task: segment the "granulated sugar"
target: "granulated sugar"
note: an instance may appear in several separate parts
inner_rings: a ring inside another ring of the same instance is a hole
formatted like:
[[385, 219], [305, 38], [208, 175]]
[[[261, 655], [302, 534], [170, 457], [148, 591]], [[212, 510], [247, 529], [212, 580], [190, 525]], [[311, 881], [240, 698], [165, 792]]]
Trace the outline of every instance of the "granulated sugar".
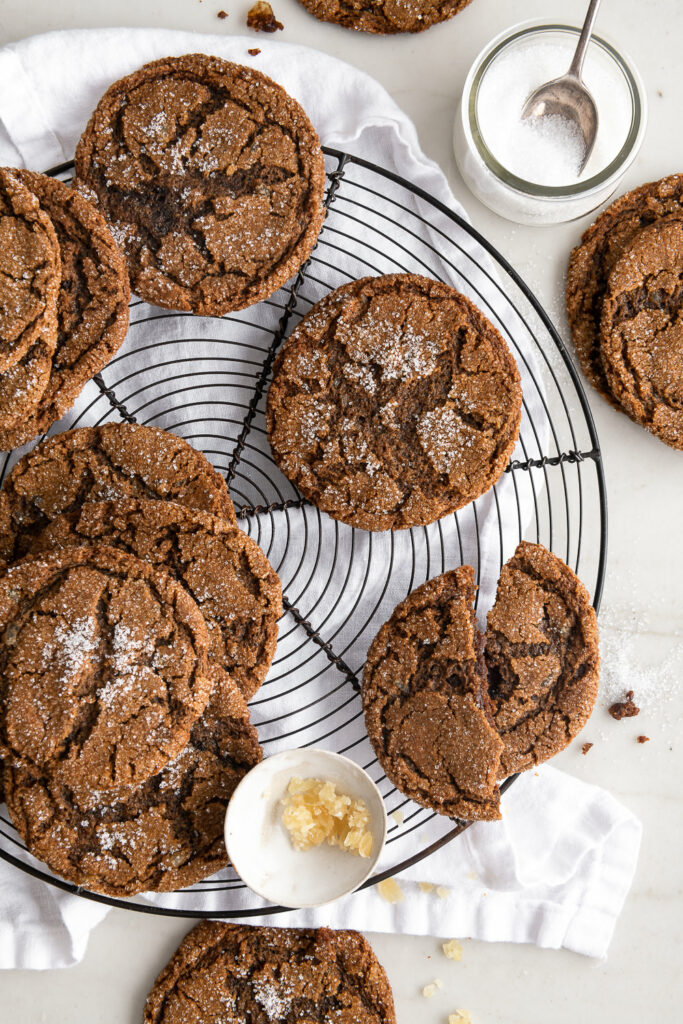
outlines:
[[481, 136], [493, 155], [506, 170], [527, 181], [546, 186], [568, 185], [591, 176], [604, 168], [616, 157], [628, 134], [631, 112], [613, 70], [588, 54], [583, 76], [597, 106], [599, 118], [597, 139], [586, 168], [579, 173], [585, 149], [579, 129], [572, 122], [559, 116], [523, 121], [520, 115], [525, 103], [535, 89], [565, 72], [571, 59], [570, 41], [549, 41], [541, 43], [532, 37], [528, 41], [503, 52], [492, 62], [482, 80], [478, 93], [477, 114]]
[[663, 636], [658, 633], [657, 615], [653, 614], [652, 620], [640, 610], [619, 608], [613, 610], [608, 607], [601, 612], [599, 621], [600, 629], [601, 670], [599, 699], [604, 708], [623, 699], [627, 691], [633, 690], [635, 703], [648, 717], [648, 730], [655, 722], [668, 730], [671, 726], [672, 705], [681, 688], [683, 677], [683, 637]]

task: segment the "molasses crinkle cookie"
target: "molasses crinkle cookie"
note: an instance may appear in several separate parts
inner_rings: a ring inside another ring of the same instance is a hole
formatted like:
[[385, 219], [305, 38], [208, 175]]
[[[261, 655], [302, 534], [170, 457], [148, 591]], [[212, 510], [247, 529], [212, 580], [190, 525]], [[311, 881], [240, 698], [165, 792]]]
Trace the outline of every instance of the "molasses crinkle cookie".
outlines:
[[[32, 359], [30, 380], [37, 374], [44, 390], [49, 376], [50, 360], [57, 341], [57, 298], [60, 284], [61, 268], [58, 243], [53, 224], [36, 197], [11, 168], [0, 168], [0, 373], [4, 373], [27, 357]], [[37, 400], [41, 392], [35, 386], [30, 398]]]
[[37, 535], [56, 517], [89, 502], [107, 499], [148, 498], [171, 500], [186, 506], [215, 514], [232, 523], [237, 521], [225, 481], [203, 454], [179, 436], [158, 428], [134, 424], [113, 423], [97, 427], [80, 428], [60, 434], [39, 444], [19, 460], [7, 478], [0, 493], [0, 557], [9, 563], [27, 553]]
[[630, 417], [673, 448], [683, 449], [683, 209], [678, 216], [663, 219], [642, 230], [614, 266], [609, 278], [604, 300], [601, 325], [601, 346], [603, 365], [611, 393]]
[[33, 553], [101, 543], [125, 551], [169, 573], [183, 585], [196, 602], [205, 619], [210, 637], [209, 660], [227, 672], [247, 699], [251, 698], [263, 682], [275, 652], [278, 628], [277, 621], [282, 611], [281, 583], [261, 548], [239, 528], [216, 516], [169, 501], [132, 499], [125, 501], [89, 502], [55, 518], [35, 540], [31, 548]]
[[61, 780], [54, 764], [40, 766], [14, 758], [5, 765], [6, 802], [14, 825], [32, 854], [46, 863], [58, 875], [78, 885], [116, 897], [127, 897], [142, 891], [170, 891], [190, 885], [228, 865], [223, 835], [224, 817], [231, 794], [245, 774], [261, 760], [262, 752], [242, 694], [224, 673], [212, 672], [213, 688], [208, 705], [193, 727], [187, 744], [159, 773], [112, 799], [104, 795], [89, 801]]
[[588, 380], [602, 395], [610, 400], [609, 388], [603, 371], [600, 343], [602, 309], [608, 280], [612, 269], [641, 229], [670, 214], [683, 214], [683, 175], [675, 175], [642, 186], [622, 196], [609, 206], [584, 233], [579, 244], [571, 253], [567, 273], [566, 302], [572, 339], [583, 370]]
[[222, 1024], [246, 1022], [284, 1024], [337, 1022], [341, 1024], [396, 1024], [392, 992], [386, 974], [366, 939], [357, 932], [323, 928], [307, 930], [245, 926], [212, 921], [199, 924], [190, 932], [156, 980], [146, 1002], [142, 1024]]
[[474, 570], [464, 565], [422, 584], [397, 606], [388, 622], [384, 624], [370, 647], [363, 675], [362, 698], [368, 734], [386, 776], [403, 794], [441, 814], [471, 820], [500, 818], [498, 784], [502, 743], [482, 707], [485, 679], [482, 657], [482, 638], [475, 621], [473, 604], [475, 593]]
[[3, 396], [17, 389], [17, 385], [9, 373], [0, 379], [0, 448], [8, 451], [43, 433], [70, 409], [85, 384], [106, 365], [124, 341], [128, 325], [128, 306], [130, 291], [125, 262], [101, 214], [73, 188], [54, 178], [24, 169], [13, 172], [19, 180], [35, 196], [52, 223], [60, 252], [61, 276], [56, 307], [56, 346], [48, 360], [45, 381], [34, 401], [26, 401], [26, 384], [23, 402], [3, 402]]
[[419, 33], [435, 24], [451, 18], [467, 6], [470, 0], [299, 0], [317, 19], [334, 23], [351, 29], [378, 34], [392, 34], [406, 32]]
[[486, 707], [504, 744], [501, 760], [501, 777], [530, 768], [549, 759], [567, 746], [589, 719], [597, 697], [599, 674], [599, 648], [597, 620], [586, 589], [571, 569], [558, 557], [541, 545], [522, 542], [501, 571], [495, 603], [488, 615], [485, 654], [488, 677]]
[[468, 299], [448, 285], [417, 275], [401, 274], [360, 279], [337, 289], [318, 302], [294, 329], [276, 360], [267, 405], [267, 430], [276, 463], [307, 499], [334, 518], [366, 530], [400, 529], [430, 523], [472, 501], [488, 490], [503, 473], [518, 438], [521, 415], [520, 376], [504, 338]]
[[98, 805], [145, 781], [180, 753], [209, 699], [212, 685], [208, 672], [209, 636], [198, 606], [176, 581], [129, 554], [104, 547], [84, 547], [23, 560], [0, 577], [0, 751], [5, 762], [5, 785], [10, 767], [26, 764], [48, 772], [85, 807]]
[[100, 207], [126, 257], [133, 290], [144, 300], [167, 308], [219, 315], [243, 308], [271, 295], [297, 271], [313, 249], [323, 220], [324, 161], [316, 133], [301, 106], [278, 85], [260, 72], [201, 53], [154, 61], [111, 86], [103, 96], [78, 144], [75, 161], [78, 184]]

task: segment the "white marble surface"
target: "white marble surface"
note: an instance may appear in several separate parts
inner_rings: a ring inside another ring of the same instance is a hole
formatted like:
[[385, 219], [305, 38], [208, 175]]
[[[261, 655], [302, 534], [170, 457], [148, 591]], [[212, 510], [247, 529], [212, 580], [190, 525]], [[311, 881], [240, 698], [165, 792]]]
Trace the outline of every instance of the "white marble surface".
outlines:
[[[606, 961], [596, 962], [568, 953], [525, 947], [467, 942], [462, 963], [445, 961], [436, 940], [398, 936], [370, 936], [395, 990], [399, 1023], [444, 1024], [456, 1007], [468, 1008], [475, 1024], [542, 1024], [674, 1022], [683, 1019], [683, 974], [679, 962], [683, 936], [681, 779], [682, 773], [683, 669], [683, 456], [658, 442], [590, 394], [604, 455], [610, 511], [610, 551], [601, 625], [605, 640], [605, 674], [644, 695], [640, 717], [616, 723], [607, 714], [603, 700], [581, 738], [596, 744], [585, 758], [576, 742], [555, 761], [558, 766], [610, 789], [642, 818], [646, 831], [637, 876]], [[315, 22], [294, 0], [273, 0], [277, 16], [286, 24], [281, 39], [314, 46], [359, 66], [377, 77], [415, 120], [424, 150], [440, 163], [475, 223], [530, 283], [565, 336], [561, 283], [567, 253], [588, 221], [552, 228], [519, 228], [490, 213], [468, 194], [456, 170], [449, 143], [456, 98], [470, 62], [489, 38], [513, 22], [534, 17], [563, 17], [580, 22], [585, 0], [476, 0], [456, 19], [416, 37], [382, 39], [361, 36]], [[0, 1020], [29, 1024], [138, 1024], [145, 991], [188, 927], [186, 923], [114, 911], [93, 935], [84, 963], [70, 970], [39, 973], [11, 972], [0, 975]], [[632, 54], [646, 82], [651, 120], [644, 148], [628, 176], [625, 187], [683, 169], [681, 42], [683, 38], [683, 7], [678, 0], [604, 0], [598, 25]], [[248, 0], [0, 0], [0, 44], [52, 28], [115, 25], [160, 26], [218, 32], [242, 32]], [[445, 987], [428, 1002], [419, 994], [422, 986], [439, 976]], [[230, 13], [225, 21], [215, 19], [221, 5]], [[652, 738], [646, 745], [635, 742], [641, 732]]]

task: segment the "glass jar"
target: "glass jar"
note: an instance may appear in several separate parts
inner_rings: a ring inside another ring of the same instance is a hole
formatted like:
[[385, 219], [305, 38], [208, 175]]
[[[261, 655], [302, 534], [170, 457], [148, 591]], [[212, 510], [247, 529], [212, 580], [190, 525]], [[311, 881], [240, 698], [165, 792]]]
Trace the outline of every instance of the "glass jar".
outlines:
[[[498, 36], [481, 52], [468, 73], [454, 127], [454, 148], [457, 165], [464, 180], [473, 193], [493, 211], [515, 222], [527, 224], [552, 224], [576, 219], [593, 211], [610, 197], [640, 149], [645, 132], [647, 116], [646, 100], [641, 79], [632, 62], [603, 38], [593, 36], [589, 45], [584, 66], [584, 80], [591, 89], [591, 72], [608, 81], [610, 102], [619, 102], [624, 126], [624, 138], [605, 166], [595, 168], [596, 151], [592, 154], [584, 173], [578, 180], [566, 185], [548, 185], [535, 183], [513, 173], [496, 158], [487, 143], [486, 126], [481, 123], [481, 98], [492, 80], [491, 73], [513, 66], [514, 57], [536, 46], [550, 46], [561, 51], [562, 62], [553, 73], [540, 79], [529, 91], [551, 78], [563, 74], [569, 66], [581, 30], [568, 25], [529, 22], [507, 30]], [[598, 128], [598, 140], [605, 125], [604, 117]], [[594, 95], [600, 120], [601, 111], [598, 96]]]

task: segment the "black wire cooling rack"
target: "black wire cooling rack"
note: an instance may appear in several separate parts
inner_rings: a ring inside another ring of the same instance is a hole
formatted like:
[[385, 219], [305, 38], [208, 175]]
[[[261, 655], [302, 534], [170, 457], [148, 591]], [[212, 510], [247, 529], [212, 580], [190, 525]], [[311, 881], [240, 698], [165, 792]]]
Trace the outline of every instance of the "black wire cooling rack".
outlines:
[[[554, 327], [529, 288], [509, 264], [471, 225], [418, 187], [356, 156], [327, 148], [326, 221], [313, 254], [289, 285], [255, 307], [221, 318], [204, 318], [161, 310], [133, 299], [127, 341], [103, 372], [87, 385], [71, 414], [51, 431], [118, 420], [156, 425], [178, 433], [206, 454], [227, 479], [241, 526], [260, 543], [282, 580], [285, 610], [275, 659], [267, 680], [249, 706], [266, 755], [291, 746], [323, 746], [353, 758], [372, 775], [382, 792], [391, 818], [383, 868], [366, 885], [412, 866], [458, 836], [469, 824], [443, 818], [404, 799], [385, 778], [365, 734], [358, 685], [367, 647], [395, 604], [426, 579], [466, 561], [476, 569], [482, 615], [494, 592], [499, 570], [522, 538], [546, 544], [582, 577], [598, 609], [603, 586], [606, 552], [606, 497], [598, 439], [579, 377]], [[322, 295], [351, 279], [394, 271], [420, 273], [449, 282], [468, 294], [507, 338], [522, 374], [524, 409], [518, 448], [499, 483], [478, 501], [429, 527], [384, 534], [364, 533], [334, 521], [307, 502], [281, 474], [272, 460], [265, 432], [264, 401], [275, 355], [293, 325]], [[280, 911], [253, 895], [230, 869], [181, 892], [120, 900], [85, 891], [55, 877], [26, 851], [3, 808], [0, 812], [0, 857], [44, 882], [95, 901], [141, 912], [190, 917], [254, 917]], [[18, 454], [7, 452], [0, 460], [2, 480]], [[69, 178], [73, 164], [64, 164], [48, 173]]]

